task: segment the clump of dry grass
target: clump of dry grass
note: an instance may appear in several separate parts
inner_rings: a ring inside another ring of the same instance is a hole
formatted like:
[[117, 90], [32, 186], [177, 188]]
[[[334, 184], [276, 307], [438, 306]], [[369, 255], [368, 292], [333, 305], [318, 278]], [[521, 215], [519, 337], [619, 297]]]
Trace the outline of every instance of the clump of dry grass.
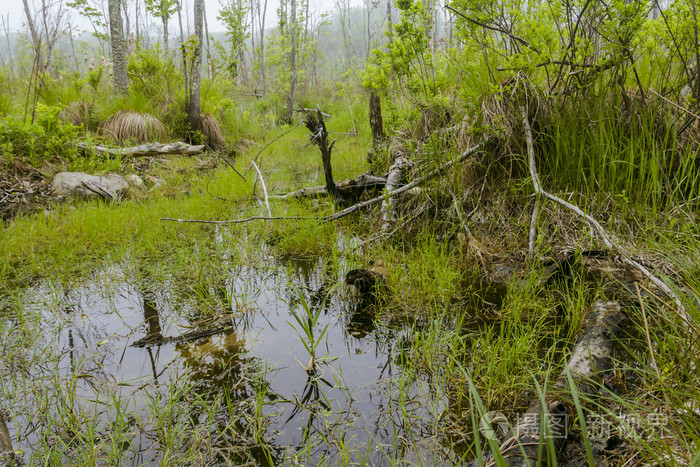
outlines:
[[212, 114], [204, 113], [201, 117], [202, 132], [207, 140], [207, 145], [213, 150], [218, 150], [223, 146], [224, 138], [222, 131], [218, 122]]
[[414, 132], [414, 136], [418, 141], [422, 141], [429, 137], [434, 133], [447, 127], [452, 121], [452, 115], [451, 110], [447, 107], [439, 105], [428, 105], [420, 104], [421, 114]]
[[109, 137], [120, 143], [127, 141], [134, 141], [137, 143], [141, 143], [164, 140], [167, 136], [167, 132], [166, 128], [162, 122], [152, 115], [146, 113], [142, 114], [134, 111], [125, 110], [121, 110], [105, 121], [100, 127], [100, 135]]
[[92, 106], [90, 103], [82, 101], [75, 101], [67, 105], [58, 115], [63, 123], [69, 123], [77, 126], [88, 127], [90, 122], [90, 115], [92, 110]]

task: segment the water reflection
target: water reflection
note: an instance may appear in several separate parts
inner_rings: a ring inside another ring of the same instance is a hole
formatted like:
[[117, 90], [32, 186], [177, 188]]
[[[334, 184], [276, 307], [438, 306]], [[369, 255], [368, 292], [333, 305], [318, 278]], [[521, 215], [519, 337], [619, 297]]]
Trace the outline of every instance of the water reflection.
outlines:
[[[341, 444], [351, 459], [363, 458], [377, 464], [401, 452], [402, 439], [428, 435], [432, 418], [426, 417], [428, 392], [416, 390], [417, 381], [396, 382], [401, 374], [402, 356], [408, 355], [412, 323], [404, 319], [375, 321], [381, 304], [357, 303], [346, 290], [335, 287], [345, 275], [337, 263], [322, 259], [286, 259], [282, 264], [259, 267], [230, 263], [196, 288], [182, 286], [182, 277], [154, 279], [141, 267], [136, 280], [117, 268], [87, 284], [62, 293], [56, 313], [42, 298], [52, 293], [50, 284], [33, 289], [34, 299], [30, 304], [43, 312], [50, 323], [59, 315], [63, 323], [52, 328], [58, 350], [66, 354], [65, 370], [81, 381], [79, 401], [88, 410], [99, 394], [126, 393], [132, 402], [134, 420], [152, 418], [153, 394], [167, 394], [174, 384], [187, 386], [188, 399], [179, 402], [194, 426], [203, 426], [211, 432], [209, 452], [217, 462], [281, 464], [289, 454], [303, 453], [308, 463], [339, 461]], [[321, 309], [321, 318], [310, 330], [316, 340], [324, 332], [317, 349], [318, 365], [306, 371], [299, 363], [310, 358], [302, 343], [303, 336], [288, 323], [293, 322], [291, 310], [300, 308], [299, 290], [313, 311]], [[138, 461], [146, 450], [159, 459], [157, 426], [123, 453], [124, 459]], [[394, 416], [409, 399], [411, 423]], [[22, 447], [30, 453], [38, 447], [38, 441], [28, 438]], [[115, 415], [106, 409], [102, 415], [106, 427]], [[193, 331], [214, 330], [190, 339]]]

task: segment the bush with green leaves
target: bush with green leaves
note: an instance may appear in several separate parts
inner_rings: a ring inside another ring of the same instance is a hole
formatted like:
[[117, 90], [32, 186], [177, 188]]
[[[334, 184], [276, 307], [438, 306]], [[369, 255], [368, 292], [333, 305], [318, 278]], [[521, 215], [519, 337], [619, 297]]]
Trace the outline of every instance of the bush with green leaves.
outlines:
[[395, 3], [401, 14], [400, 20], [389, 33], [392, 37], [387, 49], [376, 49], [372, 51], [372, 55], [366, 68], [363, 85], [369, 89], [387, 90], [394, 80], [406, 87], [412, 95], [417, 96], [422, 100], [428, 100], [437, 95], [444, 81], [440, 79], [436, 71], [436, 56], [430, 48], [430, 19], [427, 9], [420, 1], [404, 0]]
[[131, 81], [131, 92], [142, 95], [146, 98], [153, 101], [153, 105], [167, 106], [172, 100], [172, 95], [183, 87], [183, 80], [179, 71], [171, 59], [163, 57], [158, 48], [148, 49], [138, 47], [129, 57], [127, 68]]
[[43, 162], [54, 158], [69, 159], [74, 158], [77, 154], [76, 141], [81, 129], [69, 123], [63, 123], [58, 116], [61, 110], [59, 107], [51, 107], [38, 103], [34, 121], [25, 121], [21, 118], [8, 118], [0, 122], [0, 154], [6, 164], [14, 160], [21, 160], [37, 166]]

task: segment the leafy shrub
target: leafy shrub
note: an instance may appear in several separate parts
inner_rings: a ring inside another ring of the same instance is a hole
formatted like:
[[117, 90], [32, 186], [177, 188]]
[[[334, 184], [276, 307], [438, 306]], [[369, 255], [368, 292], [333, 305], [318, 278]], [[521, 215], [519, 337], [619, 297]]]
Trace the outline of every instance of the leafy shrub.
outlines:
[[38, 103], [34, 123], [24, 121], [20, 118], [8, 118], [0, 122], [0, 153], [7, 164], [17, 158], [36, 166], [47, 160], [55, 158], [71, 158], [77, 155], [75, 141], [81, 129], [69, 123], [65, 125], [58, 116], [61, 110], [59, 107], [50, 107]]
[[131, 80], [131, 89], [132, 93], [140, 94], [159, 103], [167, 105], [171, 100], [173, 92], [182, 86], [181, 76], [171, 59], [165, 59], [159, 49], [145, 49], [138, 47], [134, 53], [130, 55], [127, 67]]

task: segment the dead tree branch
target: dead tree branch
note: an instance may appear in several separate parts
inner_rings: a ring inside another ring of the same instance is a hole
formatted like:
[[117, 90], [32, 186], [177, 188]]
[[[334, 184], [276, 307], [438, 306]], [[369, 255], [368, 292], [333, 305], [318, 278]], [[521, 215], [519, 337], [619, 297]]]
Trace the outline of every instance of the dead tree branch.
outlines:
[[445, 173], [445, 171], [454, 165], [462, 162], [472, 156], [484, 147], [489, 140], [487, 136], [482, 142], [466, 151], [456, 158], [451, 160], [423, 176], [416, 179], [410, 183], [391, 191], [385, 191], [384, 195], [356, 204], [324, 218], [323, 222], [333, 221], [346, 216], [356, 211], [382, 202], [388, 197], [392, 197], [405, 192], [425, 182]]
[[[344, 199], [356, 199], [367, 190], [379, 190], [384, 188], [387, 182], [387, 178], [374, 176], [367, 174], [363, 174], [354, 179], [346, 180], [336, 184], [336, 188]], [[305, 188], [279, 196], [272, 196], [271, 199], [285, 200], [315, 198], [328, 196], [328, 192], [325, 185], [310, 187]]]
[[522, 106], [521, 109], [526, 136], [531, 177], [533, 181], [534, 189], [537, 195], [545, 197], [565, 207], [586, 220], [598, 233], [604, 245], [610, 250], [616, 252], [624, 263], [638, 270], [668, 296], [672, 299], [678, 309], [678, 313], [682, 320], [687, 323], [692, 323], [687, 314], [684, 306], [679, 298], [671, 288], [642, 265], [628, 256], [620, 247], [614, 244], [605, 230], [599, 222], [576, 206], [562, 199], [543, 190], [537, 171], [534, 153], [534, 146], [531, 129], [528, 118], [526, 109]]
[[271, 211], [268, 199], [268, 194], [264, 180], [264, 179], [261, 172], [258, 167], [255, 161], [251, 161], [253, 166], [257, 172], [259, 180], [260, 180], [263, 190], [264, 194], [264, 198], [265, 204], [267, 209], [268, 217], [272, 217]]
[[101, 155], [141, 157], [151, 156], [174, 155], [186, 155], [188, 156], [200, 154], [204, 151], [205, 145], [190, 145], [180, 142], [163, 144], [159, 143], [151, 143], [140, 145], [135, 147], [119, 148], [109, 148], [102, 146], [91, 146], [85, 143], [77, 143], [76, 146], [80, 149], [87, 151], [91, 151]]
[[305, 122], [305, 124], [311, 133], [310, 138], [311, 143], [317, 145], [321, 151], [322, 159], [327, 191], [335, 202], [342, 202], [342, 198], [337, 189], [333, 179], [331, 163], [331, 155], [335, 140], [328, 144], [328, 132], [325, 125], [323, 114], [318, 106], [315, 112], [307, 112]]
[[183, 223], [192, 223], [215, 224], [221, 225], [230, 224], [236, 224], [245, 223], [258, 220], [270, 221], [277, 220], [307, 220], [318, 219], [314, 217], [292, 216], [281, 216], [271, 217], [255, 216], [250, 218], [231, 220], [216, 221], [208, 220], [187, 219], [173, 218], [161, 218], [160, 221], [171, 221]]

